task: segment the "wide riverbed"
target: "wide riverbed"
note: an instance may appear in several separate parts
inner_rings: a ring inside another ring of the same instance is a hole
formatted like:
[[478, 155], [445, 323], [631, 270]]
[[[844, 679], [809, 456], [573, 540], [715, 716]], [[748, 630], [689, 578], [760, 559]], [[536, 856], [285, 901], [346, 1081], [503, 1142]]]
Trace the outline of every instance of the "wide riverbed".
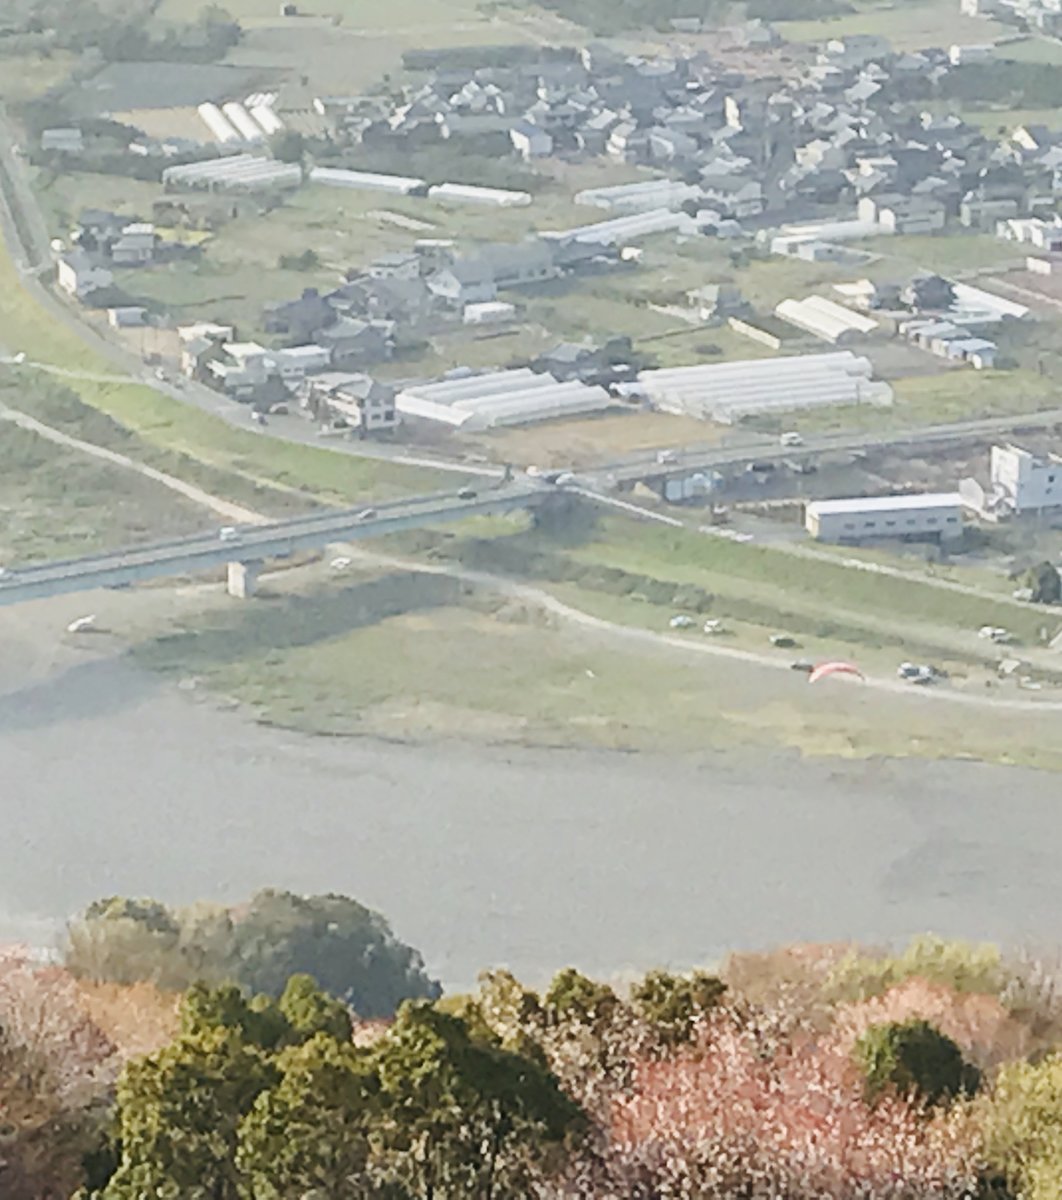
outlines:
[[482, 967], [506, 964], [535, 984], [566, 963], [605, 975], [657, 965], [682, 967], [714, 960], [731, 948], [756, 948], [787, 940], [898, 939], [922, 931], [1017, 942], [1056, 942], [1062, 898], [1062, 778], [967, 763], [803, 763], [786, 754], [682, 759], [589, 752], [510, 751], [462, 746], [435, 748], [305, 738], [257, 727], [137, 670], [90, 638], [83, 649], [41, 627], [38, 605], [0, 611], [0, 936], [48, 941], [64, 917], [98, 895], [154, 895], [167, 901], [236, 900], [263, 886], [348, 893], [385, 912], [399, 936], [422, 949], [429, 967], [450, 989], [469, 985]]

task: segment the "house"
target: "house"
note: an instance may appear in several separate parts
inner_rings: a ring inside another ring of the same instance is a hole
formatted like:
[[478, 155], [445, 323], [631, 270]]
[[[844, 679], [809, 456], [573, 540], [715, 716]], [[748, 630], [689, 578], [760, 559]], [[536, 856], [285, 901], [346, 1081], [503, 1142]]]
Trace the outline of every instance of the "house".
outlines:
[[210, 363], [220, 361], [224, 359], [223, 341], [205, 336], [194, 336], [181, 339], [181, 353], [180, 364], [182, 373], [189, 378], [201, 381], [217, 379], [210, 369]]
[[415, 280], [420, 278], [421, 270], [421, 258], [414, 252], [395, 252], [374, 260], [365, 269], [364, 273], [369, 279], [378, 280], [386, 279]]
[[84, 150], [84, 141], [82, 132], [80, 128], [67, 127], [46, 129], [42, 132], [40, 140], [41, 150], [45, 152], [68, 154], [81, 154]]
[[154, 259], [156, 244], [155, 225], [148, 223], [130, 223], [123, 228], [119, 237], [109, 245], [110, 260], [117, 266], [137, 266], [149, 264]]
[[317, 333], [316, 340], [321, 347], [327, 348], [330, 353], [332, 365], [338, 367], [379, 362], [390, 359], [394, 351], [394, 322], [372, 320], [368, 321], [345, 317]]
[[525, 119], [517, 122], [508, 132], [514, 149], [518, 155], [526, 161], [537, 158], [546, 157], [553, 153], [554, 141], [552, 134], [534, 122]]
[[140, 306], [126, 306], [122, 307], [112, 307], [107, 310], [108, 324], [113, 328], [128, 328], [141, 327], [147, 324], [147, 308]]
[[461, 256], [437, 271], [429, 278], [428, 285], [431, 293], [444, 303], [463, 310], [469, 304], [490, 302], [497, 298], [497, 291], [492, 268], [483, 260], [469, 256]]
[[300, 298], [293, 301], [270, 304], [263, 310], [263, 327], [268, 333], [289, 335], [297, 344], [309, 341], [319, 330], [328, 326], [336, 320], [336, 312], [314, 287], [304, 290]]
[[750, 308], [738, 288], [731, 284], [709, 284], [686, 292], [687, 302], [703, 321], [720, 320], [730, 316], [737, 316], [747, 312]]
[[599, 345], [587, 340], [581, 343], [561, 343], [532, 361], [531, 369], [537, 373], [550, 375], [561, 382], [577, 381], [604, 386], [635, 378], [640, 365], [629, 336], [616, 336]]
[[288, 384], [325, 370], [331, 365], [332, 353], [330, 348], [314, 344], [308, 344], [272, 351], [271, 359], [277, 374]]
[[106, 267], [96, 262], [87, 254], [81, 251], [75, 251], [60, 257], [57, 266], [57, 280], [59, 287], [69, 295], [79, 300], [83, 300], [95, 292], [109, 288], [113, 285], [114, 280], [112, 272]]
[[537, 238], [518, 243], [499, 243], [486, 246], [474, 253], [456, 256], [429, 280], [429, 286], [434, 294], [446, 302], [462, 308], [469, 304], [489, 302], [496, 299], [498, 291], [532, 286], [556, 277], [559, 271], [549, 247]]
[[943, 203], [931, 195], [903, 195], [895, 192], [861, 197], [858, 206], [858, 216], [860, 220], [879, 225], [890, 234], [923, 234], [936, 232], [944, 227], [947, 209]]
[[959, 215], [960, 224], [967, 228], [976, 229], [996, 229], [999, 222], [1016, 217], [1018, 213], [1018, 202], [1010, 198], [988, 199], [974, 189], [965, 194], [960, 204]]
[[367, 375], [359, 373], [328, 372], [307, 380], [301, 392], [302, 404], [318, 420], [341, 419], [364, 435], [390, 431], [398, 426], [400, 419], [396, 406], [396, 393], [394, 388], [376, 381]]
[[[218, 353], [205, 354], [202, 364], [206, 379], [235, 399], [242, 402], [259, 402], [263, 394], [263, 385], [270, 379], [280, 382], [271, 352], [256, 342], [230, 342], [221, 346]], [[194, 339], [188, 346], [196, 345], [209, 339]], [[191, 355], [183, 355], [181, 359], [191, 361]]]

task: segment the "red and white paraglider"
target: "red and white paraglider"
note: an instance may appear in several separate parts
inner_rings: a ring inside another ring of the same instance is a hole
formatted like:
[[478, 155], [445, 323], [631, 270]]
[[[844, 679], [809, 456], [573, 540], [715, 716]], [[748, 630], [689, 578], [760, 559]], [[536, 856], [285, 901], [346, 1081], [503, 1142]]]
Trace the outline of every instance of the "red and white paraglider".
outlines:
[[823, 679], [836, 675], [855, 677], [864, 682], [865, 677], [858, 667], [850, 662], [838, 661], [831, 661], [819, 665], [809, 674], [808, 682], [813, 684]]

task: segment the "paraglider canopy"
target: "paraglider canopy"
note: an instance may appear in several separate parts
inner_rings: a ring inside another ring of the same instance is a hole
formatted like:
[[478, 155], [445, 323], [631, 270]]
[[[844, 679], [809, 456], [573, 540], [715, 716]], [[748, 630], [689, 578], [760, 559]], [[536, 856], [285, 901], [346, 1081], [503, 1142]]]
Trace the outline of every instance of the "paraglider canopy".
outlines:
[[812, 671], [808, 678], [809, 683], [815, 683], [822, 679], [838, 674], [857, 677], [865, 682], [865, 677], [858, 667], [851, 663], [842, 661], [834, 661], [821, 664]]

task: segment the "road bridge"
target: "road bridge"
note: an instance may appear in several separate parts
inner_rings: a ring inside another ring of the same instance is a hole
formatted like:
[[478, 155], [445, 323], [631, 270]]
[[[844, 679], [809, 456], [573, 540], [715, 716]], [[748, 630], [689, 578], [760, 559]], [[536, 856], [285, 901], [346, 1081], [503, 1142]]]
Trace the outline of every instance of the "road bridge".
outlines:
[[358, 540], [479, 516], [497, 515], [533, 507], [554, 489], [533, 480], [518, 479], [475, 491], [440, 493], [353, 509], [328, 511], [266, 524], [229, 526], [213, 532], [71, 559], [5, 570], [0, 576], [0, 606], [100, 588], [122, 588], [153, 579], [190, 575], [227, 566], [229, 593], [242, 599], [253, 595], [259, 571], [266, 560], [286, 558], [299, 551], [318, 549], [332, 543]]

